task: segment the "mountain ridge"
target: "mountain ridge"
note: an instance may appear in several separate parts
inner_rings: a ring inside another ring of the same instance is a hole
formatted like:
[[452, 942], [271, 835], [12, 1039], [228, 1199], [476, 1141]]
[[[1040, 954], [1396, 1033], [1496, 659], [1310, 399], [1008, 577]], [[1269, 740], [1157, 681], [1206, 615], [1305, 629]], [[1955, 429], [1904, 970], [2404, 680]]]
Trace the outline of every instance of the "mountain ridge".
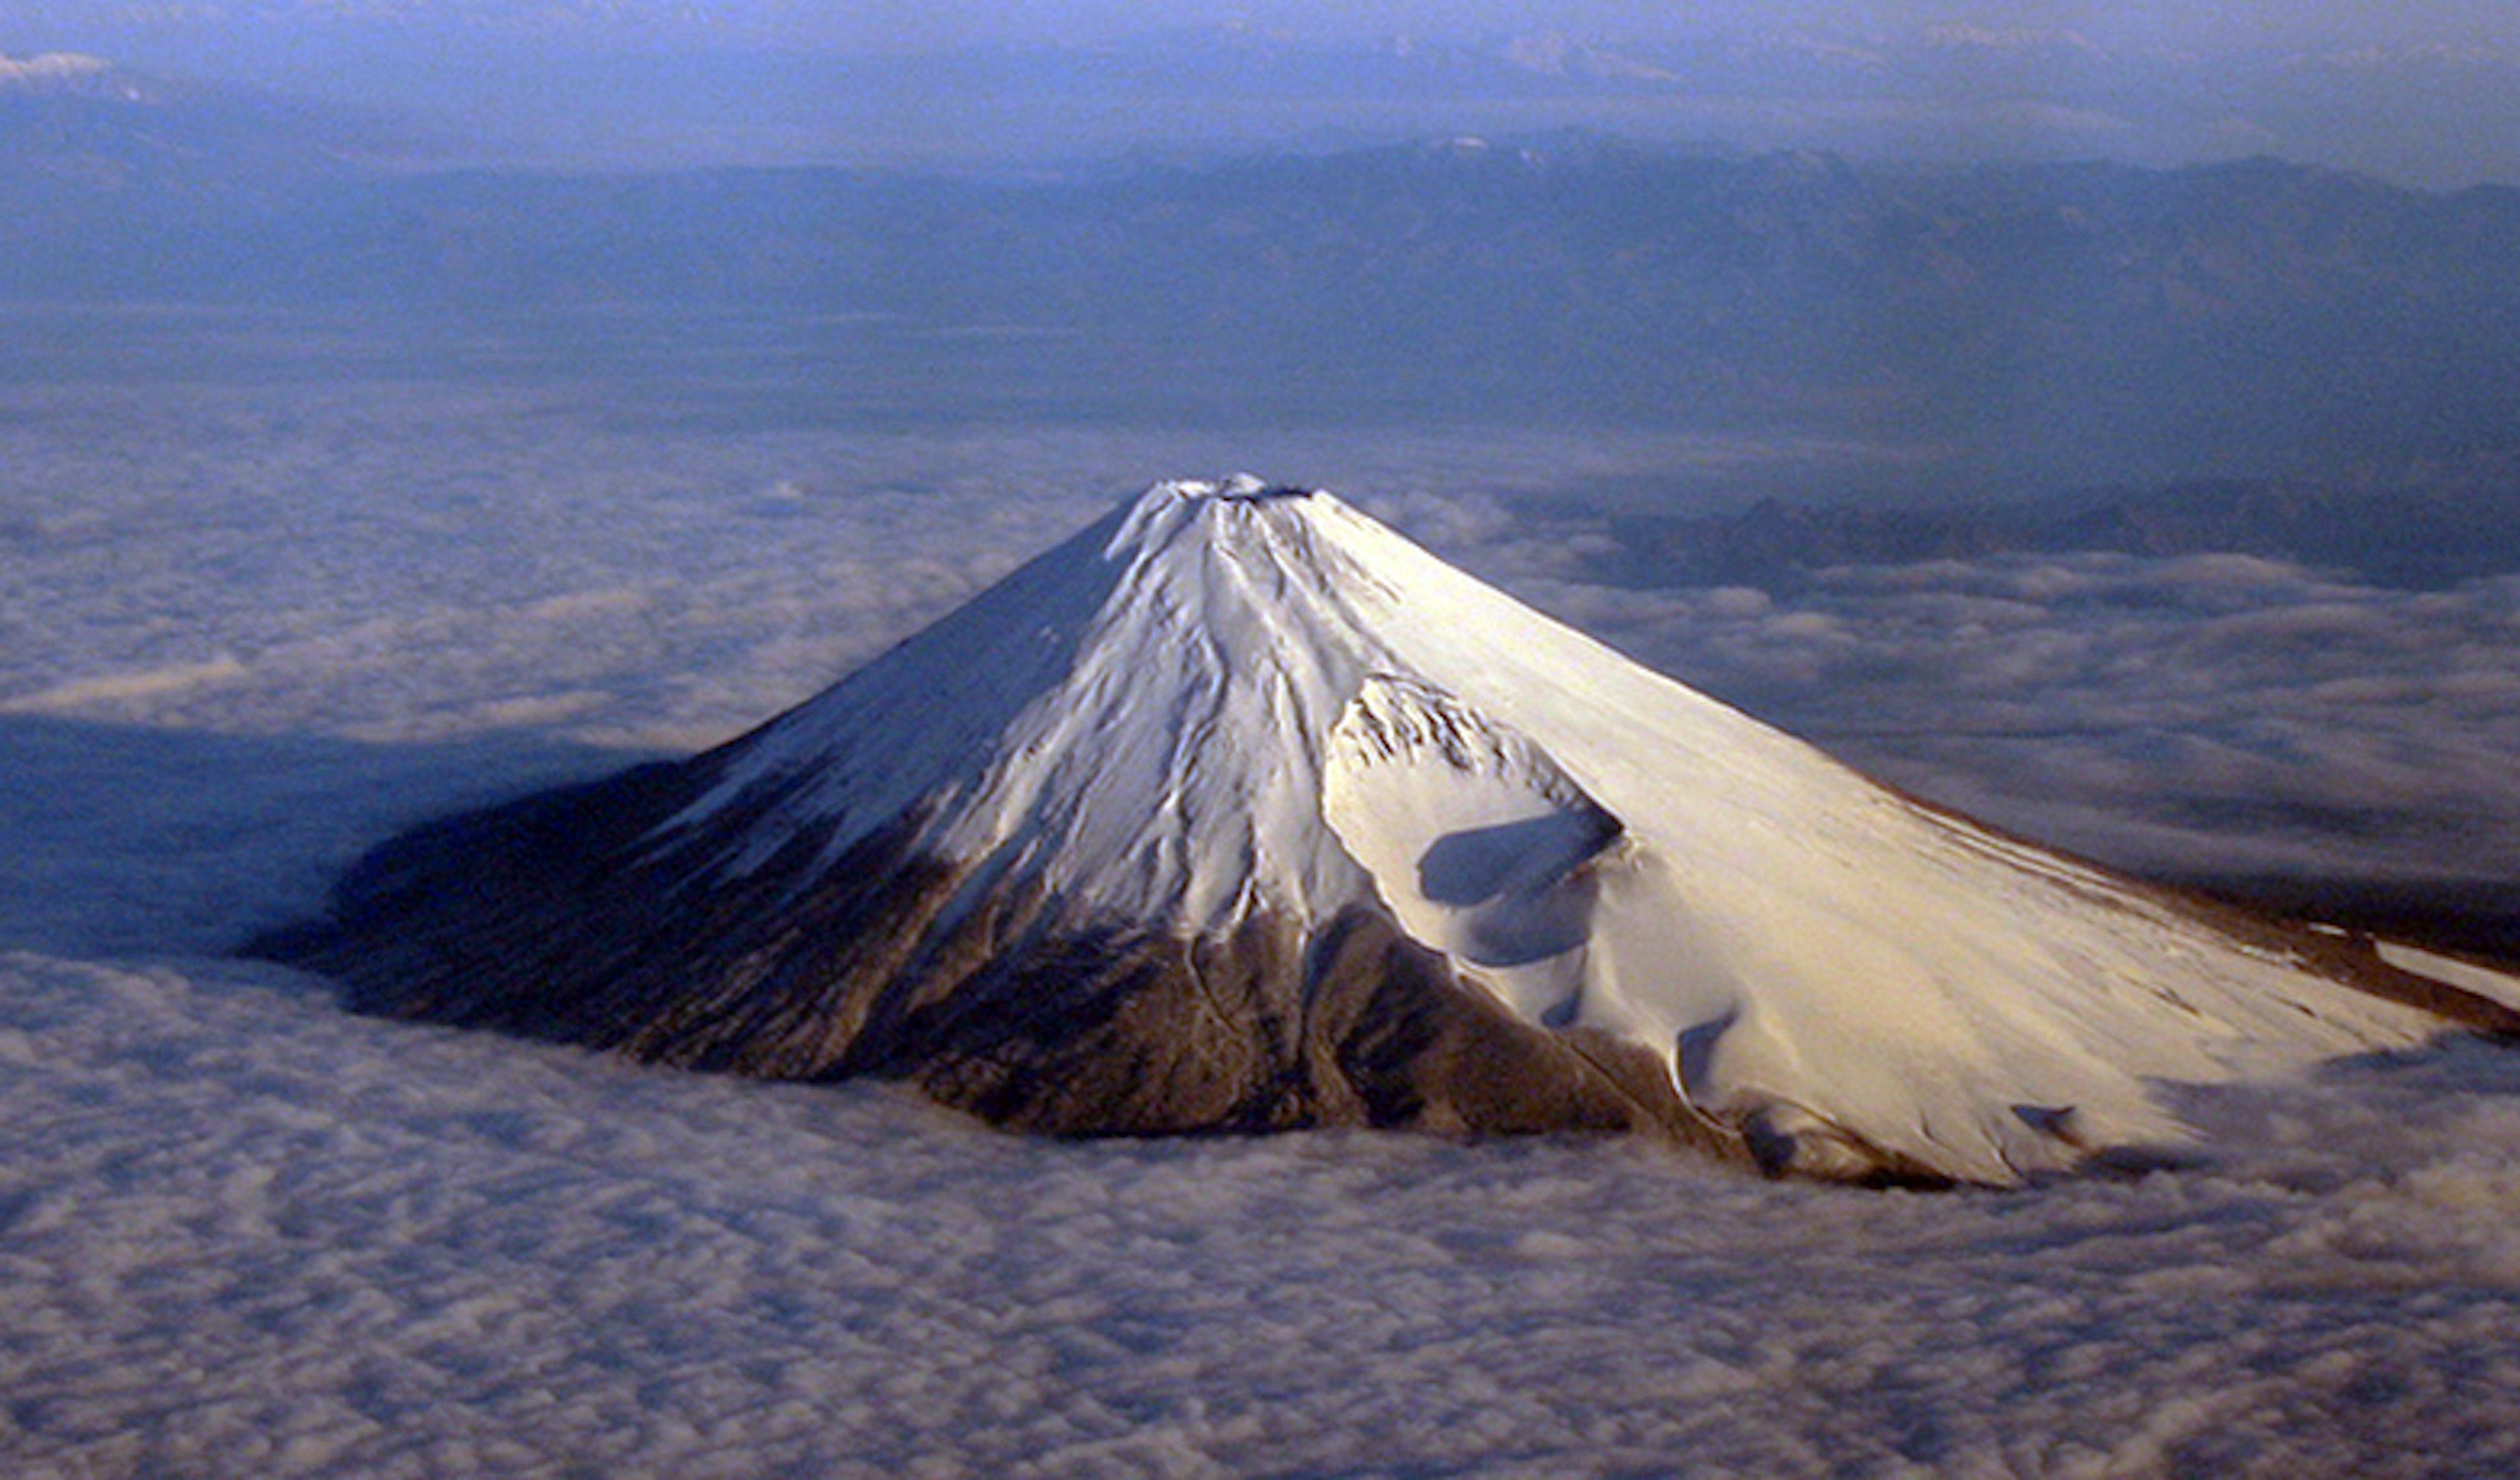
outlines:
[[[1563, 135], [1471, 149], [1449, 144], [996, 181], [816, 169], [705, 171], [639, 176], [352, 172], [315, 161], [274, 173], [143, 141], [59, 153], [21, 148], [1, 175], [0, 292], [24, 303], [137, 301], [345, 309], [387, 322], [535, 324], [537, 314], [711, 313], [787, 327], [780, 345], [858, 381], [892, 378], [944, 414], [1004, 402], [1032, 417], [1200, 424], [1493, 421], [1805, 431], [2026, 472], [2068, 485], [2262, 473], [2507, 449], [2520, 420], [2520, 192], [2493, 187], [2438, 196], [2265, 160], [2165, 172], [2104, 164], [1893, 170], [1813, 153], [1716, 157]], [[567, 343], [566, 321], [534, 341]]]

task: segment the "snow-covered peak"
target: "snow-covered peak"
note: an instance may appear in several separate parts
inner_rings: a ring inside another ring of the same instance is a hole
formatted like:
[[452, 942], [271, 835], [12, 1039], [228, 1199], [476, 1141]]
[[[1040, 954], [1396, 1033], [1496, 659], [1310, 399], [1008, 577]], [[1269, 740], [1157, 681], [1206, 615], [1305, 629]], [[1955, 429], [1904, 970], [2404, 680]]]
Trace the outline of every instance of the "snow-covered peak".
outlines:
[[1170, 480], [1155, 484], [1141, 502], [1147, 505], [1160, 504], [1168, 493], [1174, 500], [1192, 503], [1215, 500], [1230, 501], [1260, 501], [1272, 498], [1301, 499], [1312, 496], [1317, 490], [1294, 485], [1274, 485], [1250, 472], [1238, 472], [1218, 480]]
[[2181, 1130], [2152, 1086], [2279, 1072], [2331, 1055], [2420, 1043], [2440, 1020], [2350, 988], [2267, 939], [2248, 941], [2138, 887], [1910, 803], [1782, 734], [1632, 662], [1437, 560], [1331, 495], [1237, 478], [1161, 483], [919, 637], [726, 752], [715, 789], [669, 828], [665, 840], [706, 838], [720, 868], [746, 872], [805, 838], [834, 862], [860, 837], [907, 823], [976, 890], [1021, 884], [1075, 919], [1218, 938], [1261, 915], [1308, 931], [1354, 906], [1379, 911], [1527, 1022], [1604, 1033], [1660, 1056], [1685, 1101], [1748, 1135], [1775, 1163], [1822, 1171], [1907, 1166], [1988, 1183], [2073, 1164], [2093, 1146], [2176, 1141]]
[[1279, 489], [1245, 478], [1160, 484], [1138, 502], [1102, 556], [1113, 583], [1065, 682], [1025, 709], [1008, 730], [996, 763], [943, 841], [953, 852], [1001, 858], [1086, 906], [1200, 930], [1221, 930], [1260, 909], [1315, 919], [1368, 894], [1365, 876], [1321, 821], [1322, 767], [1328, 736], [1368, 676], [1396, 660], [1356, 605], [1372, 577], [1325, 533], [1344, 511], [1330, 496]]
[[827, 844], [831, 856], [915, 808], [939, 848], [1034, 880], [1081, 907], [1199, 930], [1223, 930], [1258, 910], [1315, 919], [1372, 894], [1364, 874], [1321, 822], [1322, 757], [1329, 732], [1369, 675], [1397, 661], [1356, 607], [1374, 578], [1325, 530], [1355, 516], [1331, 496], [1238, 477], [1159, 482], [1116, 516], [1023, 568], [1003, 585], [757, 737], [699, 813], [776, 788], [790, 794], [733, 862], [757, 865], [800, 831], [838, 821]]

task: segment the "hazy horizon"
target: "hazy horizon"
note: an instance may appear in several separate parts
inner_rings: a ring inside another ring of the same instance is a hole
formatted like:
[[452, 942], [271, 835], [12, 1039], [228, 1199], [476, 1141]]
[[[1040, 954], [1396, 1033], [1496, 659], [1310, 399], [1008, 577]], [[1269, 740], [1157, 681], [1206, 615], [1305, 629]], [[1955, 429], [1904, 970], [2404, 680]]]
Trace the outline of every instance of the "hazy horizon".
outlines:
[[2099, 157], [2159, 165], [2265, 154], [2437, 188], [2520, 180], [2520, 141], [2509, 104], [2520, 69], [2520, 15], [2486, 5], [2138, 6], [1828, 3], [1662, 8], [1611, 3], [1312, 5], [1282, 3], [801, 6], [766, 0], [701, 10], [661, 4], [337, 7], [271, 0], [164, 7], [92, 1], [0, 8], [0, 56], [82, 53], [156, 73], [273, 89], [398, 118], [450, 159], [614, 169], [766, 163], [989, 167], [1197, 147], [1259, 149], [1584, 125], [1654, 139], [1829, 149], [1868, 158], [1946, 160]]

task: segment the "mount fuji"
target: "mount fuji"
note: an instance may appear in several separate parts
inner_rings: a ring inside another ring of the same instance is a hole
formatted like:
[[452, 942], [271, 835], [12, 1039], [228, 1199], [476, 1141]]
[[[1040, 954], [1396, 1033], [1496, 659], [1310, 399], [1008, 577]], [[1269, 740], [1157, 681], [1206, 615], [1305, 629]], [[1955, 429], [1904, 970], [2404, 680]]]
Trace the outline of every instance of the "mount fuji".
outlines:
[[2028, 845], [1874, 785], [1806, 744], [1641, 666], [1446, 564], [1329, 494], [1239, 479], [1161, 483], [820, 695], [716, 750], [431, 825], [385, 844], [343, 878], [325, 917], [249, 948], [337, 977], [355, 1009], [580, 1043], [662, 1063], [794, 1079], [889, 1078], [1001, 1125], [1061, 1135], [1141, 1135], [1373, 1125], [1458, 1133], [1632, 1130], [1778, 1172], [1833, 1179], [2004, 1184], [2183, 1145], [2175, 1088], [2281, 1076], [2340, 1056], [2413, 1048], [2456, 1029], [2520, 1034], [2520, 980], [2458, 961], [2220, 908]]

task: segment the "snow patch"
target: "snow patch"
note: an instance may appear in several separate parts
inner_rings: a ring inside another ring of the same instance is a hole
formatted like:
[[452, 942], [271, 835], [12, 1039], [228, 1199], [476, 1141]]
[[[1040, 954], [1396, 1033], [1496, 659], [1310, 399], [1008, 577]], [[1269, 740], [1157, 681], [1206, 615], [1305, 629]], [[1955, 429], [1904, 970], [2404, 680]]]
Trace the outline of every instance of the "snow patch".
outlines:
[[2469, 961], [2393, 941], [2381, 940], [2373, 942], [2381, 958], [2391, 965], [2433, 979], [2520, 1010], [2520, 977]]

